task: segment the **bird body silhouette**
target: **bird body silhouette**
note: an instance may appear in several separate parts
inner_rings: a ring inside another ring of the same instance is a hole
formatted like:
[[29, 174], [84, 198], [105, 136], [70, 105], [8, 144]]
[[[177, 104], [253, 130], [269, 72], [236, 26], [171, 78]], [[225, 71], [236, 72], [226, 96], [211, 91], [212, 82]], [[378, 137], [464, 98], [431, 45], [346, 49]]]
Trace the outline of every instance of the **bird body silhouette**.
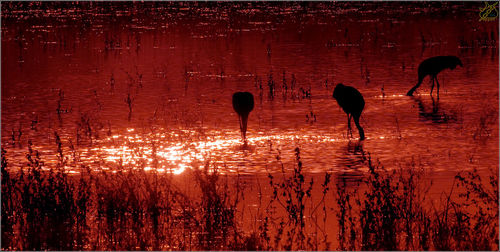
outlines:
[[432, 57], [425, 60], [421, 62], [418, 68], [418, 83], [412, 88], [408, 91], [407, 96], [412, 96], [414, 91], [420, 86], [424, 78], [428, 75], [430, 76], [432, 81], [431, 96], [433, 91], [435, 81], [437, 84], [437, 94], [439, 98], [439, 83], [437, 79], [437, 75], [444, 69], [451, 69], [451, 70], [455, 69], [457, 65], [463, 67], [463, 65], [459, 58], [455, 56], [435, 56], [437, 57]]
[[365, 102], [361, 93], [356, 89], [352, 87], [343, 85], [344, 84], [338, 83], [335, 88], [332, 97], [337, 100], [338, 104], [344, 111], [348, 117], [348, 129], [351, 130], [350, 122], [352, 117], [359, 132], [360, 140], [364, 140], [365, 138], [364, 132], [363, 128], [359, 125], [359, 119], [364, 108]]
[[248, 92], [237, 92], [235, 93], [234, 93], [232, 98], [233, 108], [238, 115], [239, 119], [241, 133], [244, 141], [246, 141], [246, 137], [247, 125], [249, 113], [253, 110], [254, 106], [254, 98], [252, 94]]

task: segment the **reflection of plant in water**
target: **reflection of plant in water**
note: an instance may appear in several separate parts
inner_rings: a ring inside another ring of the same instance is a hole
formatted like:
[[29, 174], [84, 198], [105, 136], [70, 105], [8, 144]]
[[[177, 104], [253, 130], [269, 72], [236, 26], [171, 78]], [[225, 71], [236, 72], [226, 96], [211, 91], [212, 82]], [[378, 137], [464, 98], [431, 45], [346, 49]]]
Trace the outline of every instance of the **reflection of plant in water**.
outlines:
[[479, 119], [474, 132], [473, 135], [473, 139], [475, 140], [479, 139], [480, 140], [484, 140], [491, 136], [491, 129], [490, 127], [496, 123], [498, 118], [498, 110], [493, 108], [487, 108], [482, 111], [481, 111]]

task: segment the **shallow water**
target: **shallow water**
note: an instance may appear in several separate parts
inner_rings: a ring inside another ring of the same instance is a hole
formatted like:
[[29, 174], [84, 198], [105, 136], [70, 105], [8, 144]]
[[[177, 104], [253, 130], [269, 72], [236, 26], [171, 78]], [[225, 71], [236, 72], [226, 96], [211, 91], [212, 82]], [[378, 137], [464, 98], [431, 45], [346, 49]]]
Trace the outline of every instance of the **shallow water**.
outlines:
[[[209, 160], [231, 173], [264, 174], [281, 171], [280, 159], [288, 170], [294, 162], [294, 149], [299, 146], [306, 173], [331, 171], [348, 176], [359, 176], [366, 172], [361, 153], [368, 153], [388, 169], [410, 166], [412, 162], [431, 171], [435, 179], [452, 180], [450, 173], [474, 168], [498, 170], [498, 22], [479, 22], [477, 12], [478, 4], [449, 4], [440, 8], [432, 5], [397, 8], [392, 4], [324, 5], [311, 3], [307, 9], [297, 4], [282, 6], [239, 7], [209, 4], [198, 8], [158, 6], [107, 9], [96, 6], [70, 10], [23, 11], [11, 12], [8, 5], [2, 4], [2, 144], [11, 167], [22, 167], [26, 162], [28, 140], [47, 163], [57, 162], [55, 132], [60, 136], [64, 153], [71, 153], [71, 146], [81, 154], [80, 161], [96, 169], [118, 169], [129, 166], [178, 173]], [[347, 135], [346, 116], [331, 95], [337, 82], [353, 86], [363, 94], [366, 104], [361, 119], [367, 139], [359, 144], [357, 131]], [[417, 82], [417, 67], [422, 60], [437, 55], [458, 55], [465, 67], [439, 73], [440, 97], [429, 95], [430, 85], [427, 78], [412, 98], [404, 95]], [[231, 106], [231, 95], [237, 91], [248, 91], [254, 94], [256, 106], [250, 116], [247, 135], [248, 145], [242, 145], [237, 116]], [[269, 90], [271, 81], [276, 86], [272, 96]]]
[[[340, 216], [340, 191], [347, 190], [356, 211], [369, 196], [370, 176], [367, 157], [389, 170], [402, 169], [402, 176], [410, 176], [419, 198], [407, 197], [435, 211], [437, 219], [441, 204], [451, 197], [458, 172], [477, 169], [481, 175], [490, 175], [498, 181], [498, 22], [479, 21], [478, 12], [483, 3], [389, 3], [385, 2], [333, 3], [154, 3], [2, 3], [2, 49], [1, 142], [9, 170], [28, 166], [29, 148], [39, 151], [43, 169], [51, 169], [63, 164], [70, 173], [78, 173], [88, 167], [97, 171], [117, 172], [117, 176], [96, 172], [88, 186], [78, 187], [79, 192], [93, 193], [91, 206], [84, 222], [90, 228], [82, 248], [93, 250], [123, 250], [128, 247], [112, 247], [114, 239], [100, 237], [107, 233], [134, 233], [130, 225], [116, 229], [98, 210], [102, 193], [111, 200], [107, 210], [115, 209], [115, 200], [127, 201], [128, 194], [145, 198], [128, 204], [151, 201], [154, 206], [170, 205], [173, 187], [193, 198], [191, 202], [178, 202], [180, 208], [193, 207], [202, 219], [207, 210], [197, 205], [207, 193], [191, 168], [211, 164], [229, 176], [229, 188], [221, 176], [217, 186], [233, 200], [241, 199], [233, 213], [243, 236], [266, 225], [268, 218], [275, 221], [291, 220], [290, 210], [283, 205], [288, 191], [291, 202], [310, 185], [312, 192], [303, 201], [309, 238], [322, 234], [332, 249], [340, 248]], [[360, 143], [357, 129], [348, 134], [346, 115], [332, 97], [333, 88], [339, 83], [355, 87], [362, 93], [366, 104], [360, 121], [368, 138]], [[440, 97], [431, 94], [428, 77], [412, 98], [404, 95], [417, 82], [417, 67], [422, 60], [437, 55], [457, 55], [465, 66], [439, 73]], [[231, 96], [236, 91], [251, 91], [255, 98], [255, 109], [250, 113], [246, 144], [242, 143], [237, 116], [232, 107]], [[12, 249], [28, 247], [49, 231], [24, 235], [22, 223], [1, 234], [12, 238]], [[156, 173], [135, 173], [125, 176], [117, 171], [131, 168], [163, 173], [160, 199], [144, 193], [148, 175], [156, 178]], [[184, 232], [174, 230], [175, 223], [159, 221], [164, 230], [154, 231], [157, 226], [146, 224], [142, 235], [153, 242], [153, 233], [183, 236]], [[285, 186], [284, 181], [294, 175], [298, 150], [303, 165], [300, 189]], [[158, 249], [191, 250], [156, 236]], [[385, 197], [393, 199], [387, 188], [374, 188]], [[162, 213], [166, 219], [178, 216], [164, 208]], [[392, 173], [395, 183], [411, 183]], [[325, 172], [333, 175], [331, 185], [325, 182]], [[280, 232], [277, 225], [269, 231], [273, 236]], [[21, 213], [34, 207], [28, 205], [27, 209], [9, 209]], [[119, 242], [135, 242], [124, 235]], [[144, 203], [141, 209], [149, 213], [148, 203]], [[121, 215], [130, 222], [129, 211]], [[289, 223], [288, 228], [298, 228], [297, 224]], [[277, 190], [284, 194], [273, 199]], [[48, 202], [51, 197], [37, 195]], [[192, 219], [180, 216], [188, 224]], [[460, 187], [453, 196], [459, 198]]]

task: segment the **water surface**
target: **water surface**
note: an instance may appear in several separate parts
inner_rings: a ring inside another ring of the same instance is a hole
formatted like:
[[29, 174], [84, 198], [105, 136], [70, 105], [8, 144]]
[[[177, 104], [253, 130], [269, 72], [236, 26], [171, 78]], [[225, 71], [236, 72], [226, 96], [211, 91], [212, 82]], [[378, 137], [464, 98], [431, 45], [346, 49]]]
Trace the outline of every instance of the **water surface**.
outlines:
[[[401, 7], [388, 3], [383, 4], [311, 3], [307, 6], [291, 3], [284, 6], [266, 5], [250, 7], [226, 4], [207, 4], [200, 7], [147, 4], [140, 8], [133, 4], [111, 8], [86, 4], [78, 9], [31, 9], [12, 11], [7, 3], [2, 6], [2, 144], [10, 164], [16, 167], [24, 166], [29, 140], [47, 163], [56, 162], [56, 134], [61, 137], [63, 151], [79, 150], [81, 161], [96, 169], [119, 169], [130, 166], [142, 169], [179, 173], [210, 160], [231, 173], [264, 174], [282, 171], [277, 155], [289, 170], [294, 161], [294, 149], [299, 146], [306, 173], [331, 172], [358, 175], [366, 171], [361, 153], [366, 153], [389, 169], [417, 164], [432, 172], [435, 178], [452, 179], [450, 174], [475, 167], [481, 170], [498, 168], [498, 23], [478, 21], [477, 4], [447, 3], [439, 8], [433, 5]], [[331, 96], [336, 83], [353, 86], [363, 94], [366, 104], [360, 121], [368, 138], [359, 144], [356, 130], [351, 137], [347, 132], [346, 115]], [[422, 60], [437, 55], [457, 55], [465, 67], [441, 72], [438, 77], [441, 84], [440, 97], [430, 95], [430, 84], [427, 78], [412, 98], [404, 95], [417, 82], [417, 67]], [[242, 146], [237, 117], [231, 106], [231, 95], [238, 90], [254, 93], [256, 105], [250, 116], [247, 136], [249, 146]]]

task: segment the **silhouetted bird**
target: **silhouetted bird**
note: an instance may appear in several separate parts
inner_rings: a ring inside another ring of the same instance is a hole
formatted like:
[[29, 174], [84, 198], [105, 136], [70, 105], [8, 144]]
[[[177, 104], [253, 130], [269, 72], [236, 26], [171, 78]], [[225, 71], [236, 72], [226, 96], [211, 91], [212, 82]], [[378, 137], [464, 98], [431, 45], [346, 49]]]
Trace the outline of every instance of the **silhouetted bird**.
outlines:
[[247, 125], [249, 113], [253, 110], [254, 106], [254, 98], [252, 94], [248, 92], [237, 92], [233, 94], [233, 96], [232, 101], [234, 110], [238, 114], [239, 118], [240, 128], [242, 136], [244, 141], [246, 141], [246, 135]]
[[433, 91], [434, 85], [434, 80], [437, 84], [437, 93], [439, 98], [439, 84], [437, 76], [442, 70], [447, 69], [451, 69], [451, 70], [455, 69], [457, 65], [463, 67], [462, 63], [458, 57], [454, 56], [438, 56], [429, 58], [421, 62], [418, 68], [418, 83], [412, 88], [408, 91], [407, 95], [412, 96], [414, 91], [420, 86], [424, 78], [428, 75], [432, 78], [431, 96]]
[[350, 121], [352, 116], [360, 134], [360, 140], [364, 140], [365, 138], [364, 132], [363, 128], [359, 125], [359, 119], [364, 108], [365, 103], [362, 94], [356, 89], [352, 87], [343, 85], [344, 84], [338, 83], [335, 88], [332, 96], [336, 99], [339, 105], [344, 111], [348, 117], [348, 129], [351, 130]]

